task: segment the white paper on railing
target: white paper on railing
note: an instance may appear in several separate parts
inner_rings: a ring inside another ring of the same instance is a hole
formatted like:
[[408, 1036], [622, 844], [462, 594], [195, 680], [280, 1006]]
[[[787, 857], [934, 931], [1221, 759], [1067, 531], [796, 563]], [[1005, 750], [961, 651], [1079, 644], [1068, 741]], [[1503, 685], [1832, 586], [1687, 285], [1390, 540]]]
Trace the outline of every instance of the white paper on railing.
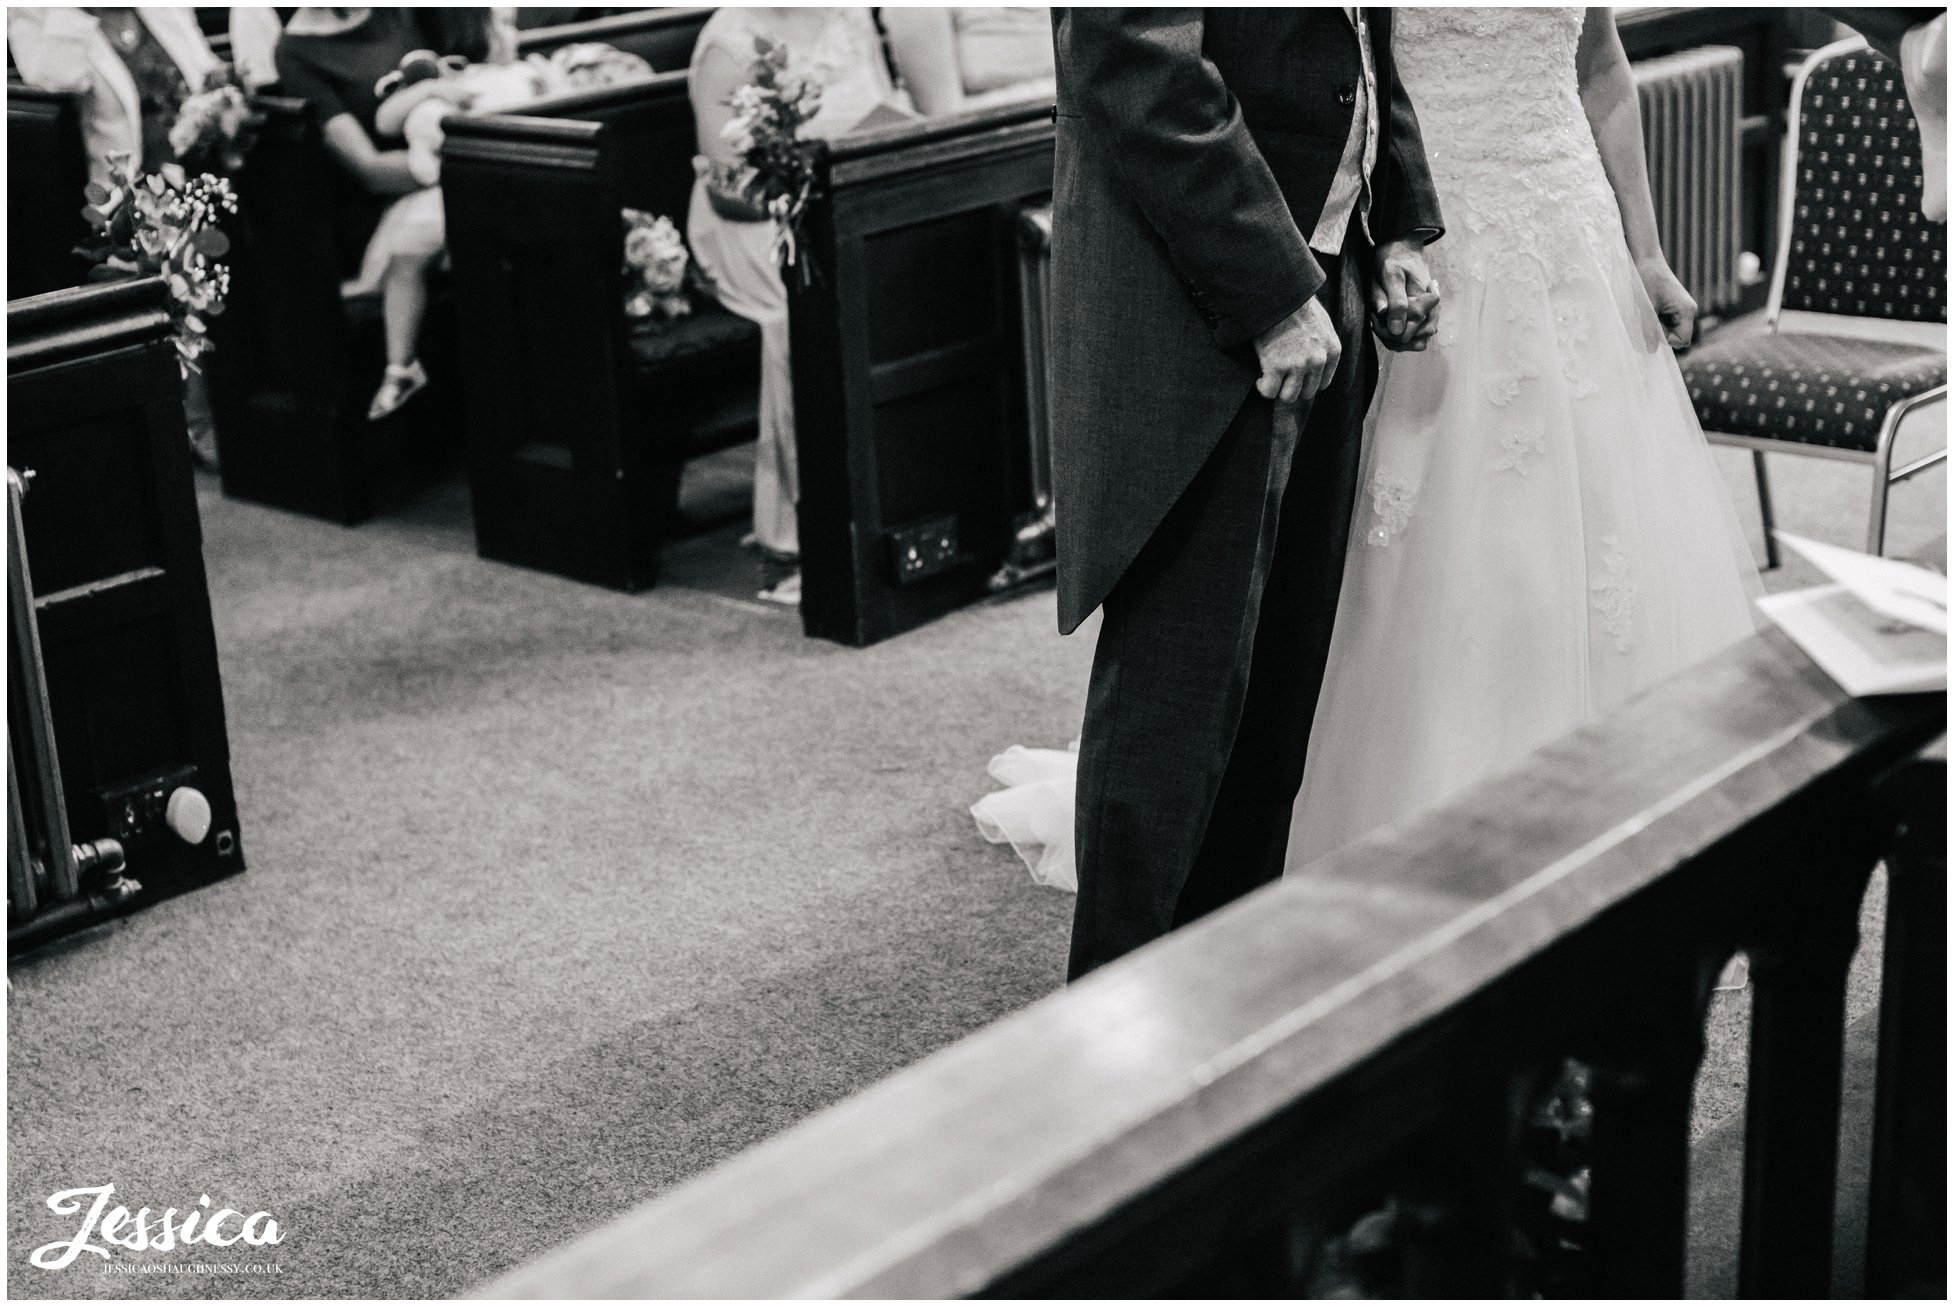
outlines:
[[1777, 531], [1775, 537], [1807, 559], [1833, 581], [1846, 587], [1869, 607], [1888, 618], [1945, 635], [1947, 630], [1947, 578], [1936, 571], [1900, 560], [1879, 557]]
[[1833, 579], [1831, 584], [1759, 598], [1758, 606], [1848, 693], [1856, 697], [1946, 690], [1946, 578], [1924, 567], [1863, 554], [1780, 532], [1777, 537]]

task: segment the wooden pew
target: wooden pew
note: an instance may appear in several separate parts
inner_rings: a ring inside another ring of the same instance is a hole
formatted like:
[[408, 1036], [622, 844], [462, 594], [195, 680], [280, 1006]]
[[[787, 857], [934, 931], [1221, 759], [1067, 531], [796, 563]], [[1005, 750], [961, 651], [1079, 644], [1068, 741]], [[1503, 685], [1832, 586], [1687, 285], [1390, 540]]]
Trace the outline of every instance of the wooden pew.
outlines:
[[425, 473], [460, 444], [450, 310], [438, 295], [424, 325], [421, 351], [431, 378], [427, 391], [385, 422], [368, 422], [366, 408], [381, 379], [385, 361], [377, 298], [345, 302], [339, 288], [354, 272], [383, 206], [360, 188], [328, 155], [315, 108], [302, 101], [265, 94], [254, 99], [264, 118], [256, 145], [235, 182], [240, 214], [225, 225], [230, 237], [231, 292], [225, 313], [213, 322], [213, 351], [205, 362], [220, 442], [222, 483], [226, 495], [351, 525], [370, 517], [382, 488], [399, 472]]
[[1029, 500], [1016, 229], [1018, 210], [1051, 191], [1053, 128], [1049, 103], [979, 112], [839, 141], [827, 154], [807, 221], [808, 247], [821, 277], [791, 298], [796, 425], [801, 479], [802, 618], [807, 634], [855, 645], [870, 645], [981, 597], [1010, 545], [1013, 514]]
[[643, 57], [657, 73], [687, 69], [699, 31], [713, 11], [709, 8], [691, 7], [621, 11], [582, 21], [537, 27], [523, 33], [519, 47], [522, 54], [550, 52], [565, 45], [589, 42], [600, 42]]
[[85, 277], [86, 265], [72, 252], [91, 232], [81, 215], [88, 175], [76, 95], [38, 90], [11, 78], [7, 83], [8, 161], [7, 229], [9, 297], [20, 298], [78, 285]]
[[444, 148], [444, 184], [470, 430], [470, 477], [480, 555], [633, 592], [655, 581], [660, 546], [677, 528], [679, 474], [687, 458], [754, 438], [759, 361], [757, 327], [705, 300], [689, 318], [662, 327], [634, 326], [623, 316], [621, 209], [627, 205], [669, 217], [683, 229], [692, 185], [695, 132], [683, 70], [637, 84], [546, 102], [517, 115], [451, 120]]
[[[403, 471], [410, 478], [438, 469], [465, 444], [452, 306], [445, 289], [437, 292], [421, 347], [431, 380], [428, 390], [385, 423], [369, 423], [364, 414], [385, 366], [377, 303], [342, 301], [339, 284], [354, 273], [382, 206], [356, 186], [326, 152], [315, 111], [302, 102], [273, 94], [256, 98], [267, 119], [237, 185], [241, 213], [233, 228], [233, 304], [216, 328], [209, 368], [227, 495], [351, 524], [372, 514], [377, 495]], [[545, 53], [572, 41], [602, 40], [642, 54], [655, 65], [685, 66], [706, 9], [640, 12], [530, 30], [522, 35], [520, 53]]]
[[[118, 839], [142, 890], [114, 908], [127, 911], [243, 869], [222, 696], [176, 357], [162, 281], [154, 278], [67, 290], [11, 302], [8, 309], [8, 464], [27, 481], [22, 510], [24, 546], [67, 829], [74, 842]], [[10, 947], [17, 949], [93, 920], [88, 913], [10, 901]], [[164, 807], [179, 786], [198, 790], [210, 806], [210, 831], [194, 845], [165, 828]], [[25, 694], [34, 693], [32, 661], [10, 655], [10, 739], [25, 738], [16, 725]], [[12, 915], [28, 906], [39, 908], [24, 922]]]
[[[1385, 831], [1121, 960], [484, 1287], [485, 1296], [635, 1298], [1285, 1296], [1333, 1289], [1357, 1216], [1393, 1232], [1395, 1272], [1372, 1291], [1418, 1297], [1532, 1293], [1540, 1272], [1512, 1255], [1514, 1230], [1546, 1211], [1525, 1176], [1533, 1106], [1570, 1054], [1591, 1068], [1590, 1186], [1568, 1295], [1670, 1298], [1682, 1296], [1691, 1096], [1709, 993], [1733, 948], [1750, 952], [1754, 987], [1741, 1294], [1817, 1298], [1828, 1293], [1845, 984], [1862, 894], [1875, 861], [1887, 856], [1896, 884], [1944, 876], [1945, 767], [1896, 794], [1885, 780], [1946, 730], [1944, 694], [1851, 701], [1775, 631], [1737, 645], [1426, 815]], [[1945, 916], [1909, 923], [1940, 942], [1903, 969], [1928, 989], [1945, 987]], [[1938, 1092], [1913, 1110], [1945, 1135], [1944, 1062]], [[1889, 1161], [1917, 1153], [1918, 1139], [1874, 1150]], [[1944, 1153], [1925, 1157], [1944, 1204]], [[1910, 846], [1906, 831], [1924, 823], [1927, 849]]]

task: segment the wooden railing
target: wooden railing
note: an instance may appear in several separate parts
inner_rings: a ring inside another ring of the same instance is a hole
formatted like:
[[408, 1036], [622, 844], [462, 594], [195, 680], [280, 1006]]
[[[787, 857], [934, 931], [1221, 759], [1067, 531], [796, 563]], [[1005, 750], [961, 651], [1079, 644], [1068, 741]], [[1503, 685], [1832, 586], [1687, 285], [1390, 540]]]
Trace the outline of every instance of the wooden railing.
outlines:
[[[1922, 1242], [1945, 1159], [1904, 1132], [1944, 1133], [1944, 917], [1901, 906], [1944, 901], [1944, 695], [1851, 701], [1774, 631], [1747, 640], [1418, 820], [1380, 833], [966, 1039], [484, 1288], [488, 1296], [630, 1297], [1275, 1295], [1358, 1286], [1371, 1293], [1682, 1295], [1691, 1097], [1709, 994], [1727, 956], [1747, 949], [1755, 983], [1740, 1289], [1750, 1295], [1822, 1296], [1828, 1289], [1846, 971], [1868, 874], [1883, 857], [1892, 878], [1886, 1005], [1882, 1073], [1914, 1080], [1881, 1085], [1870, 1280], [1901, 1284]], [[1538, 1174], [1569, 1154], [1542, 1149], [1543, 1099], [1572, 1080], [1579, 1112], [1563, 1125], [1584, 1143], [1550, 1210]]]

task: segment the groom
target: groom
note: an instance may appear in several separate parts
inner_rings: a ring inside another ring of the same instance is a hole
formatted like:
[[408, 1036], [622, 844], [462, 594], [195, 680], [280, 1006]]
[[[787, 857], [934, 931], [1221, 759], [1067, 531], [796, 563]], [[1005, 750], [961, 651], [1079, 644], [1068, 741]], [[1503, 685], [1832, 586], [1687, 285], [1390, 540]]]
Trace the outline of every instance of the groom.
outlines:
[[1420, 250], [1442, 230], [1415, 116], [1392, 71], [1388, 8], [1055, 9], [1058, 90], [1052, 272], [1052, 418], [1062, 632], [1104, 606], [1077, 768], [1078, 895], [1069, 970], [1073, 979], [1279, 876], [1328, 647], [1357, 485], [1362, 420], [1375, 376], [1365, 308], [1386, 345], [1419, 350], [1433, 329], [1437, 297]]

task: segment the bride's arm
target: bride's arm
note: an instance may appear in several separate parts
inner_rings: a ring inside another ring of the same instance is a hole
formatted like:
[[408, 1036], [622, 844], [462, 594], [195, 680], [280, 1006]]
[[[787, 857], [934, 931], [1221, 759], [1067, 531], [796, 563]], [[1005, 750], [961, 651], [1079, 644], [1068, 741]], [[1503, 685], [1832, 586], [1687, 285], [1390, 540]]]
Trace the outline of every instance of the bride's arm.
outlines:
[[1588, 9], [1577, 55], [1581, 99], [1609, 182], [1616, 196], [1627, 244], [1655, 310], [1667, 329], [1671, 345], [1687, 345], [1693, 331], [1697, 305], [1671, 271], [1662, 252], [1647, 173], [1636, 86], [1609, 7]]

